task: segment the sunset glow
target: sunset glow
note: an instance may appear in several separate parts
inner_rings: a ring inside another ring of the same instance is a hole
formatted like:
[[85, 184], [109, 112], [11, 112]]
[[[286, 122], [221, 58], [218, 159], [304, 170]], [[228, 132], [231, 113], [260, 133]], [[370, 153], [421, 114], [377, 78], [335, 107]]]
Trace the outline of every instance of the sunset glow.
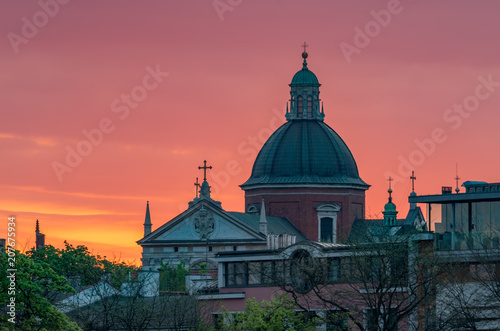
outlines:
[[455, 186], [456, 168], [458, 163], [459, 184], [468, 180], [499, 182], [500, 102], [500, 45], [498, 41], [500, 1], [475, 1], [277, 1], [69, 1], [43, 0], [37, 1], [10, 1], [0, 12], [1, 39], [0, 66], [1, 75], [0, 176], [2, 226], [0, 238], [5, 238], [7, 217], [16, 215], [18, 248], [32, 248], [37, 218], [47, 243], [61, 248], [65, 240], [74, 245], [85, 244], [94, 253], [139, 264], [141, 249], [135, 242], [142, 238], [146, 201], [150, 202], [153, 230], [185, 210], [195, 195], [195, 180], [204, 176], [198, 168], [206, 159], [213, 169], [207, 173], [214, 199], [221, 201], [225, 211], [244, 211], [244, 192], [238, 187], [249, 178], [257, 152], [273, 131], [286, 121], [284, 116], [292, 75], [302, 67], [301, 44], [307, 40], [309, 69], [318, 75], [326, 122], [342, 137], [355, 157], [361, 178], [371, 186], [366, 195], [366, 217], [379, 217], [387, 198], [387, 176], [393, 176], [393, 198], [401, 217], [407, 214], [411, 170], [415, 170], [417, 194], [439, 194], [442, 186]]

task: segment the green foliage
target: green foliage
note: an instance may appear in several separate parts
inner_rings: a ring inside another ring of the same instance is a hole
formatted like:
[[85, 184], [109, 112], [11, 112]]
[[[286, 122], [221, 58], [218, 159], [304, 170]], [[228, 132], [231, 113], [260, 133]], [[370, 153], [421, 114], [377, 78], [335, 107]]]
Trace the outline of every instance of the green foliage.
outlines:
[[169, 263], [161, 263], [160, 291], [174, 291], [185, 292], [186, 290], [185, 276], [189, 274], [189, 270], [186, 269], [186, 265], [184, 261], [183, 261], [175, 267], [169, 268]]
[[[132, 273], [138, 269], [123, 262], [110, 261], [98, 255], [93, 256], [86, 246], [80, 245], [75, 247], [65, 241], [65, 248], [59, 249], [49, 245], [39, 249], [29, 251], [24, 254], [17, 252], [15, 257], [16, 279], [15, 299], [16, 309], [16, 325], [8, 322], [9, 315], [2, 313], [0, 317], [0, 330], [12, 330], [16, 329], [29, 330], [80, 330], [76, 323], [70, 321], [68, 317], [56, 309], [52, 304], [57, 300], [75, 291], [70, 285], [67, 279], [73, 276], [79, 276], [83, 286], [97, 283], [104, 275], [109, 274], [111, 284], [118, 287]], [[0, 306], [5, 308], [10, 297], [8, 293], [10, 280], [3, 276], [0, 280]], [[0, 254], [0, 271], [3, 275], [7, 275], [7, 254]]]
[[[16, 252], [15, 293], [15, 325], [7, 320], [12, 317], [6, 314], [2, 314], [0, 318], [0, 324], [3, 329], [11, 330], [15, 329], [30, 330], [80, 330], [76, 324], [70, 321], [68, 317], [56, 309], [47, 298], [48, 293], [69, 293], [74, 291], [68, 284], [66, 279], [58, 274], [50, 268], [49, 264], [35, 260], [19, 252]], [[2, 307], [6, 307], [12, 291], [9, 287], [10, 280], [5, 281], [6, 277], [2, 277], [0, 303]], [[4, 275], [7, 275], [7, 254], [0, 254], [1, 268], [0, 272]]]
[[198, 265], [200, 269], [199, 273], [201, 274], [199, 275], [203, 275], [207, 274], [208, 270], [207, 272], [207, 264], [203, 263], [198, 263]]
[[108, 273], [111, 277], [110, 281], [112, 285], [119, 287], [123, 281], [127, 278], [129, 273], [137, 271], [136, 267], [128, 265], [124, 262], [110, 261], [98, 255], [92, 255], [86, 246], [82, 245], [74, 246], [65, 241], [65, 249], [58, 249], [50, 245], [34, 250], [28, 251], [27, 254], [33, 259], [37, 261], [43, 261], [49, 264], [51, 268], [59, 274], [66, 277], [79, 276], [81, 280], [81, 285], [91, 285], [96, 283], [100, 280], [102, 276]]
[[258, 303], [254, 298], [247, 299], [246, 303], [245, 312], [231, 313], [226, 310], [223, 316], [226, 328], [231, 331], [254, 330], [292, 331], [297, 330], [315, 330], [319, 321], [317, 317], [306, 315], [302, 312], [298, 312], [294, 310], [295, 305], [293, 300], [289, 299], [286, 295], [278, 295], [268, 301], [264, 300]]

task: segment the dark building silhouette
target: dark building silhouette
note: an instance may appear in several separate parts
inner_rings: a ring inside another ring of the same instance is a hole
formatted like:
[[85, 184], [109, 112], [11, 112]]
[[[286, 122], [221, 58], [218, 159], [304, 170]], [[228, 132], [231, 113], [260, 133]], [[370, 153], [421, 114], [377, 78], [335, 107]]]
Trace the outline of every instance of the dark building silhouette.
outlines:
[[36, 244], [35, 248], [37, 249], [41, 248], [45, 246], [45, 234], [41, 233], [39, 227], [39, 222], [37, 218], [36, 225], [36, 232], [35, 230], [36, 236]]

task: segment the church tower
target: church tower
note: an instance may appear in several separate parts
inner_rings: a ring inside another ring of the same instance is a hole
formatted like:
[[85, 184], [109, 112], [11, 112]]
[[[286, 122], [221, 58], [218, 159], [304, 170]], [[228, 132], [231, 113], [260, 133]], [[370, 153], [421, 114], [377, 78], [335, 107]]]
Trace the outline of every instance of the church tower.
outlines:
[[392, 201], [392, 193], [393, 191], [390, 184], [392, 180], [393, 179], [389, 177], [389, 187], [388, 191], [389, 195], [388, 202], [384, 207], [384, 211], [382, 212], [384, 216], [384, 223], [383, 221], [384, 226], [396, 226], [396, 223], [398, 211], [396, 210], [396, 206]]
[[35, 249], [39, 249], [44, 247], [45, 245], [45, 234], [44, 234], [40, 232], [39, 222], [37, 218], [36, 222], [35, 237]]
[[265, 200], [266, 215], [285, 217], [311, 241], [338, 242], [346, 239], [355, 218], [364, 218], [365, 206], [365, 191], [370, 187], [360, 178], [355, 160], [347, 146], [337, 133], [323, 121], [325, 116], [319, 95], [320, 84], [315, 74], [309, 70], [307, 61], [308, 55], [304, 47], [302, 68], [294, 75], [290, 84], [290, 97], [286, 113], [287, 122], [275, 131], [261, 149], [254, 163], [251, 176], [241, 187], [245, 192], [246, 211], [250, 213], [258, 212], [261, 200]]

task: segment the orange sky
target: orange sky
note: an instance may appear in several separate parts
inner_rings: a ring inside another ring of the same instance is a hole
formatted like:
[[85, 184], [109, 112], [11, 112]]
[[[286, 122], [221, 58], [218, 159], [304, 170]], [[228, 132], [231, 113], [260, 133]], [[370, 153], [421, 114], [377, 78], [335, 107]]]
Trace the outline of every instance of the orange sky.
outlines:
[[[327, 122], [344, 139], [356, 159], [362, 179], [373, 186], [367, 193], [367, 215], [378, 216], [387, 200], [387, 175], [395, 176], [394, 195], [401, 216], [405, 216], [410, 185], [408, 170], [415, 169], [417, 194], [438, 194], [442, 185], [454, 186], [456, 162], [461, 179], [498, 182], [500, 77], [498, 32], [500, 28], [498, 1], [300, 1], [296, 0], [254, 1], [226, 0], [206, 1], [39, 1], [10, 1], [0, 12], [1, 41], [0, 54], [0, 95], [2, 102], [0, 128], [0, 177], [2, 226], [0, 237], [6, 237], [7, 216], [17, 216], [17, 239], [20, 246], [33, 246], [35, 222], [38, 218], [48, 243], [60, 247], [65, 239], [74, 244], [85, 244], [97, 254], [138, 262], [141, 250], [134, 242], [142, 237], [145, 205], [149, 199], [154, 229], [184, 210], [195, 195], [193, 181], [203, 175], [197, 168], [205, 158], [213, 168], [210, 179], [216, 198], [226, 210], [244, 211], [243, 192], [237, 187], [249, 177], [256, 152], [271, 132], [285, 120], [283, 115], [292, 75], [301, 68], [300, 45], [305, 39], [309, 45], [309, 67], [318, 77]], [[132, 92], [137, 102], [126, 98]], [[77, 150], [81, 156], [67, 156]]]

